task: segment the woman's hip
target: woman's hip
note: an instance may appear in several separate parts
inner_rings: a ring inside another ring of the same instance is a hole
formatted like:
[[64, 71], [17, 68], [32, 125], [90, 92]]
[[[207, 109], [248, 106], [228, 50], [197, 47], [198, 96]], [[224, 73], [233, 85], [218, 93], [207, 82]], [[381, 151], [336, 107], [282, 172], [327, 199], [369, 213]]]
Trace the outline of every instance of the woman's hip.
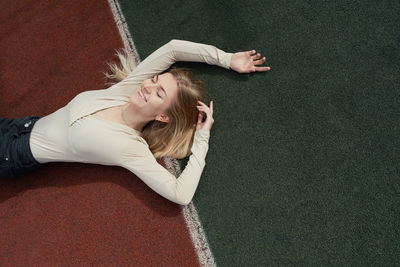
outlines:
[[29, 141], [31, 132], [34, 125], [40, 117], [36, 116], [28, 116], [26, 117], [13, 119], [5, 118], [0, 118], [0, 178], [14, 178], [24, 174], [38, 167], [40, 163], [36, 161], [32, 154]]

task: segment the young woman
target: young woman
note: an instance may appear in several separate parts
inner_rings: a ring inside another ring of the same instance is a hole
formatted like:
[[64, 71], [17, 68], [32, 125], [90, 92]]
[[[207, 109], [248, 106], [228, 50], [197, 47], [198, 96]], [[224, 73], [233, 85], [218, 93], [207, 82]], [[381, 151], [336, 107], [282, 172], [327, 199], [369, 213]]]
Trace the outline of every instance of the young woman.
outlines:
[[[0, 119], [0, 178], [17, 177], [47, 162], [81, 162], [121, 166], [131, 171], [157, 193], [174, 202], [185, 205], [190, 202], [194, 194], [204, 167], [210, 133], [213, 123], [213, 101], [208, 107], [204, 102], [204, 94], [201, 82], [193, 77], [188, 71], [176, 68], [167, 71], [171, 65], [177, 61], [186, 61], [203, 62], [216, 65], [242, 73], [270, 70], [269, 66], [259, 66], [266, 60], [254, 51], [227, 53], [213, 46], [181, 40], [171, 40], [148, 57], [131, 72], [127, 58], [119, 54], [123, 69], [111, 65], [114, 74], [107, 76], [121, 81], [106, 89], [87, 91], [79, 94], [66, 105], [53, 113], [41, 118], [36, 116], [14, 119]], [[155, 160], [162, 157], [184, 158], [190, 155], [189, 160], [185, 169], [177, 179]]]

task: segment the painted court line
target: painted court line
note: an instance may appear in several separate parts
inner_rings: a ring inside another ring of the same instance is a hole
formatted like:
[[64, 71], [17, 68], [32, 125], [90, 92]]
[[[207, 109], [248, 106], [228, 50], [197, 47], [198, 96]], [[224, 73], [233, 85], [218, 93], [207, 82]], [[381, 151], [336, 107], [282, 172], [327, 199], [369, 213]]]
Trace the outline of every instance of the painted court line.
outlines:
[[[202, 226], [197, 211], [192, 201], [190, 204], [182, 207], [182, 209], [186, 224], [190, 233], [191, 237], [193, 243], [201, 266], [216, 266], [215, 260], [210, 249], [205, 233]], [[108, 0], [115, 21], [124, 44], [124, 46], [130, 55], [134, 57], [137, 65], [141, 62], [139, 55], [134, 44], [133, 39], [130, 34], [127, 23], [117, 0]], [[168, 169], [173, 172], [176, 176], [180, 175], [182, 171], [177, 160], [170, 158], [166, 158], [165, 162]]]
[[109, 5], [113, 14], [113, 16], [120, 34], [123, 42], [124, 46], [129, 54], [129, 55], [134, 57], [137, 65], [141, 62], [137, 51], [130, 33], [128, 29], [128, 26], [124, 17], [118, 1], [116, 0], [108, 0]]
[[[183, 212], [186, 223], [190, 233], [192, 241], [196, 250], [201, 266], [216, 266], [215, 260], [210, 249], [205, 233], [202, 226], [196, 209], [192, 201], [187, 206], [183, 206]], [[179, 165], [178, 161], [171, 158], [172, 159], [165, 162], [168, 164], [173, 164], [172, 169], [176, 171], [176, 176], [180, 175], [182, 171]]]

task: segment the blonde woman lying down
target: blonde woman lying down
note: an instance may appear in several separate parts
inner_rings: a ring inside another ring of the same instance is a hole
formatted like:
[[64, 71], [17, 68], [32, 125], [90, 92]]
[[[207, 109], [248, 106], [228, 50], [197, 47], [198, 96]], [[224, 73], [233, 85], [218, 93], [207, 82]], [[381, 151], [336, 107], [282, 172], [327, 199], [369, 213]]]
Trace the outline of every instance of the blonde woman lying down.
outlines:
[[[171, 201], [184, 205], [190, 202], [194, 194], [204, 167], [210, 133], [213, 123], [213, 101], [206, 105], [204, 101], [204, 93], [201, 82], [192, 76], [186, 69], [172, 68], [168, 71], [171, 65], [178, 61], [202, 62], [215, 65], [241, 73], [262, 72], [270, 70], [268, 66], [260, 66], [266, 61], [254, 50], [235, 53], [227, 53], [214, 46], [180, 40], [172, 40], [153, 52], [132, 71], [133, 61], [124, 53], [118, 53], [122, 68], [111, 64], [112, 74], [105, 75], [118, 81], [107, 89], [86, 91], [79, 94], [66, 105], [53, 113], [43, 117], [32, 116], [14, 119], [0, 118], [0, 178], [16, 177], [34, 169], [42, 164], [50, 162], [78, 162], [120, 166], [131, 171], [152, 189]], [[162, 157], [183, 158], [189, 156], [189, 161], [181, 175], [177, 179], [155, 160]]]

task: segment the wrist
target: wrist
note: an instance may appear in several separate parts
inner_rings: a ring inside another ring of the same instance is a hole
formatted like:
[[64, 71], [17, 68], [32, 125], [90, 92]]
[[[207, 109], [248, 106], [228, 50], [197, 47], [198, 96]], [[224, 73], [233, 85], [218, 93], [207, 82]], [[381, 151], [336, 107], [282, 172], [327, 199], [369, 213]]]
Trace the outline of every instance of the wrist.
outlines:
[[226, 69], [232, 69], [232, 60], [234, 53], [227, 53], [226, 61], [227, 63], [228, 68]]
[[206, 139], [208, 140], [210, 136], [210, 130], [203, 127], [204, 128], [195, 131], [195, 138], [198, 139]]

